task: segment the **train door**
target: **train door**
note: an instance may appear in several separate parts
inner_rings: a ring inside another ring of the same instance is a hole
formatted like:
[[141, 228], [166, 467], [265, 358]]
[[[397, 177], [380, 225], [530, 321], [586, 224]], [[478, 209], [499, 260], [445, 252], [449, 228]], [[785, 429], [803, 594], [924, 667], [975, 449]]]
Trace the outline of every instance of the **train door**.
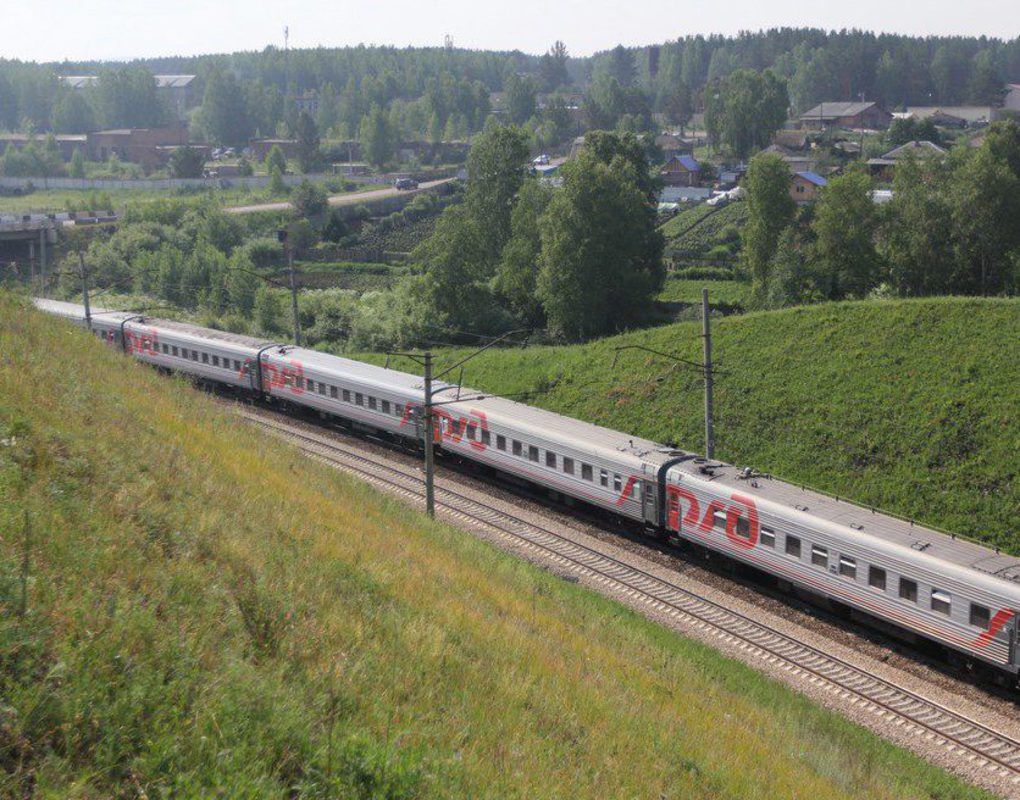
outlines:
[[641, 481], [642, 511], [643, 519], [652, 526], [657, 525], [656, 495], [653, 482], [647, 481]]

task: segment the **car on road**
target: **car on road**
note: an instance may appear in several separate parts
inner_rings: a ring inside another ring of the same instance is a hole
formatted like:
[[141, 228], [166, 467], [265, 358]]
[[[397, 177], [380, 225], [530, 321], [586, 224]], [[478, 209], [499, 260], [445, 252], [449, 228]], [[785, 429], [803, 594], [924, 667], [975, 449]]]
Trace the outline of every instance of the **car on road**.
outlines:
[[394, 187], [399, 190], [413, 190], [418, 188], [418, 182], [411, 178], [399, 178], [394, 183]]
[[532, 163], [536, 166], [544, 166], [550, 164], [550, 156], [547, 154], [541, 154], [534, 159]]

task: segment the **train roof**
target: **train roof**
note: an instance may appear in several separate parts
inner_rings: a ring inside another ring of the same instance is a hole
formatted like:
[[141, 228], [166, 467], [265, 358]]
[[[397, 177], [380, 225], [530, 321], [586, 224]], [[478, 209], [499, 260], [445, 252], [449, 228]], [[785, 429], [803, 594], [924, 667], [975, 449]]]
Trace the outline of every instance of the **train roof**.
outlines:
[[[926, 556], [993, 576], [1020, 586], [1020, 559], [969, 540], [933, 529], [903, 518], [818, 491], [754, 472], [749, 473], [732, 465], [703, 459], [694, 459], [677, 464], [672, 468], [700, 480], [790, 509], [837, 525], [850, 534], [857, 532], [863, 537], [873, 537], [921, 553]], [[707, 467], [711, 475], [702, 471]]]
[[[968, 540], [851, 501], [721, 462], [690, 457], [675, 464], [672, 468], [697, 479], [836, 525], [847, 532], [851, 531], [909, 549], [941, 561], [977, 571], [1020, 586], [1020, 559]], [[658, 443], [466, 387], [459, 388], [464, 401], [445, 404], [445, 408], [467, 416], [472, 408], [484, 411], [490, 421], [504, 423], [542, 439], [554, 438], [583, 450], [600, 451], [609, 458], [628, 458], [657, 466], [688, 453]], [[422, 377], [313, 350], [286, 346], [286, 353], [308, 367], [327, 374], [341, 374], [383, 386], [390, 386], [420, 393], [424, 390]], [[146, 318], [143, 323], [202, 339], [220, 341], [256, 351], [273, 343], [265, 340], [164, 319]], [[83, 307], [77, 304], [37, 298], [33, 301], [40, 310], [83, 321]], [[92, 315], [120, 322], [136, 314], [95, 307]], [[440, 402], [450, 401], [455, 385], [437, 382], [434, 389]]]
[[[384, 387], [402, 388], [424, 396], [424, 382], [421, 376], [346, 358], [341, 356], [304, 348], [288, 347], [286, 351], [287, 357], [299, 360], [306, 371], [310, 369], [329, 375], [345, 376], [359, 381]], [[448, 385], [438, 380], [433, 384], [435, 392]]]
[[658, 466], [675, 457], [685, 455], [683, 451], [652, 441], [505, 398], [489, 395], [466, 387], [461, 389], [461, 395], [470, 398], [484, 396], [480, 401], [467, 400], [450, 406], [472, 407], [485, 412], [490, 422], [505, 419], [516, 428], [532, 433], [538, 438], [545, 439], [554, 438], [583, 450], [600, 450], [609, 457], [617, 458], [624, 457]]

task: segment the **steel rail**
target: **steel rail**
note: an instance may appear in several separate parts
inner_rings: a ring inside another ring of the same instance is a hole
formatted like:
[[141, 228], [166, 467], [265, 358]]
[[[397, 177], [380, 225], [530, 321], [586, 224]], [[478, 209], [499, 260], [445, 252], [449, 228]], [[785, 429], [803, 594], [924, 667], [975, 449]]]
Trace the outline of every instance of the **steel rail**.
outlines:
[[[744, 648], [792, 673], [808, 675], [833, 687], [843, 697], [855, 697], [855, 704], [867, 704], [881, 717], [894, 716], [945, 742], [949, 749], [962, 749], [1020, 783], [1020, 740], [993, 728], [831, 654], [801, 642], [768, 625], [536, 523], [487, 506], [455, 490], [437, 486], [437, 495], [447, 499], [437, 504], [454, 516], [494, 529], [501, 536], [551, 556], [553, 560], [604, 585], [614, 586], [626, 595], [708, 630], [717, 638]], [[317, 435], [244, 410], [241, 416], [295, 443], [302, 452], [386, 486], [416, 500], [425, 497], [417, 485], [419, 477]], [[388, 472], [400, 477], [400, 481], [385, 476]]]

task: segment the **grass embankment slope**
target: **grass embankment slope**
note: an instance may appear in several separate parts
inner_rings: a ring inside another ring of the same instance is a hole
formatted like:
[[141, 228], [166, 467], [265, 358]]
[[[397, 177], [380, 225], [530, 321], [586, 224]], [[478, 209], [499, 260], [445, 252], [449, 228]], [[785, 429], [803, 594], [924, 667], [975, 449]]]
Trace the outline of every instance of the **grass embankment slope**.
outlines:
[[[423, 517], [253, 431], [198, 393], [104, 348], [89, 335], [0, 297], [0, 796], [95, 797], [113, 796], [376, 797], [965, 798], [983, 795], [703, 646], [683, 640], [614, 604]], [[32, 525], [26, 549], [22, 526], [26, 514]]]
[[[719, 371], [715, 391], [717, 456], [885, 509], [1020, 553], [1017, 522], [1020, 512], [1020, 299], [949, 299], [828, 304], [726, 318], [713, 323], [713, 350]], [[569, 415], [703, 452], [703, 385], [700, 372], [639, 351], [621, 351], [615, 370], [612, 366], [616, 347], [635, 343], [701, 362], [700, 323], [683, 323], [576, 346], [490, 352], [467, 364], [464, 379], [467, 385], [502, 394], [544, 389], [531, 402]]]

